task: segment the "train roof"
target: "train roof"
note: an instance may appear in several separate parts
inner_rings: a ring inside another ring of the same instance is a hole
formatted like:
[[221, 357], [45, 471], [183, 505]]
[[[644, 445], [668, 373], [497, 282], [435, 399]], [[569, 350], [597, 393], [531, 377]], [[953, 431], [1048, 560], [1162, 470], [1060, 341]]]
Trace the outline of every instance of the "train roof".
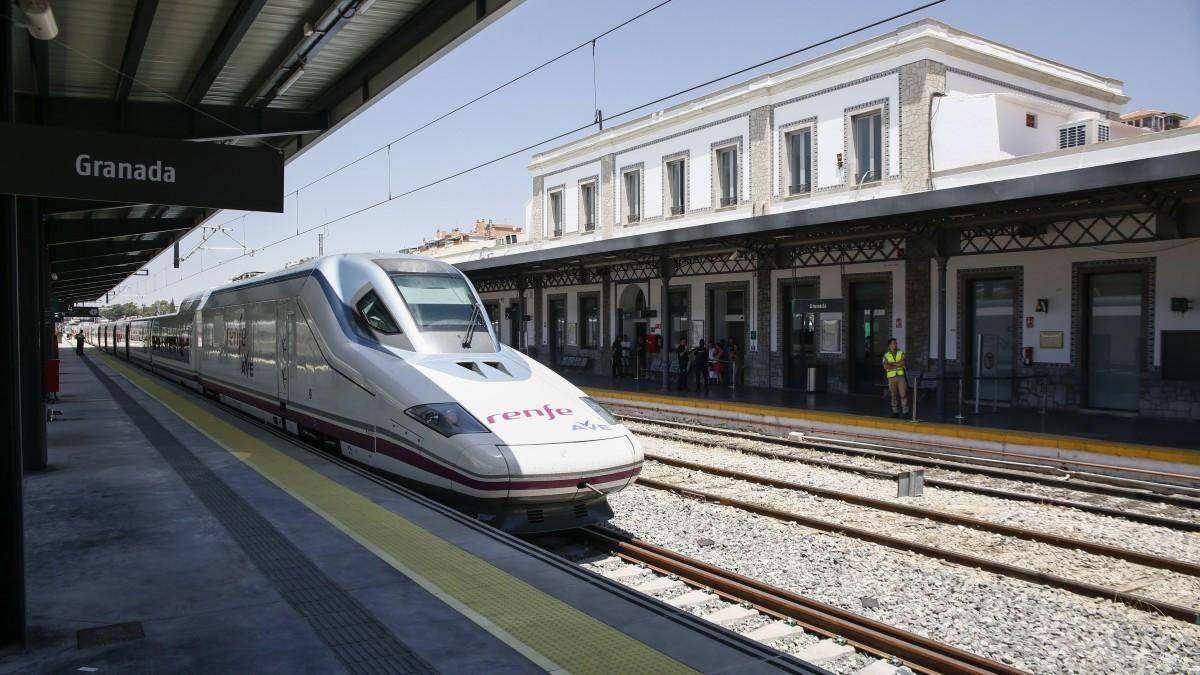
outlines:
[[375, 253], [350, 253], [329, 255], [313, 259], [300, 264], [212, 288], [206, 294], [223, 292], [298, 276], [319, 269], [326, 269], [347, 263], [364, 262], [374, 263], [389, 273], [461, 274], [457, 268], [447, 263], [431, 258], [417, 255], [385, 252]]
[[[379, 252], [375, 253], [357, 253], [335, 254], [312, 259], [303, 263], [245, 279], [225, 284], [187, 295], [180, 303], [176, 314], [196, 311], [204, 306], [212, 294], [230, 291], [310, 274], [317, 269], [326, 269], [348, 263], [352, 264], [373, 263], [389, 273], [462, 274], [453, 265], [428, 257], [409, 254]], [[124, 321], [145, 320], [176, 315], [165, 314], [149, 317], [130, 317], [119, 320]]]

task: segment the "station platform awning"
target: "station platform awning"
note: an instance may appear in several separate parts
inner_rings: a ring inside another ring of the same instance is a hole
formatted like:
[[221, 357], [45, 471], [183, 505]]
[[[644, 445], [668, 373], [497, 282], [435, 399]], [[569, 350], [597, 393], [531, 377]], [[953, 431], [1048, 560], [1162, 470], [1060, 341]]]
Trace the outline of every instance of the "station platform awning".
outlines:
[[[490, 281], [537, 275], [550, 279], [564, 271], [588, 267], [641, 266], [645, 270], [619, 272], [639, 278], [658, 275], [652, 268], [663, 258], [675, 258], [676, 273], [700, 263], [677, 256], [738, 249], [770, 255], [803, 248], [811, 249], [793, 256], [798, 261], [821, 265], [864, 261], [854, 258], [854, 241], [878, 241], [882, 236], [919, 237], [933, 242], [946, 233], [939, 245], [944, 256], [970, 252], [958, 250], [960, 233], [969, 227], [985, 233], [990, 226], [1000, 232], [1018, 225], [1036, 228], [1052, 221], [1125, 212], [1150, 212], [1158, 216], [1157, 238], [1186, 236], [1179, 228], [1199, 218], [1184, 214], [1200, 206], [1200, 151], [1182, 153], [895, 196], [851, 201], [830, 205], [582, 241], [578, 243], [546, 245], [455, 263], [485, 289]], [[710, 271], [741, 271], [725, 263]]]
[[[50, 4], [60, 32], [53, 41], [35, 40], [22, 27], [13, 28], [16, 121], [28, 124], [233, 145], [272, 147], [288, 161], [312, 146], [409, 76], [518, 3], [506, 0], [328, 0], [321, 2], [276, 2], [265, 0], [181, 0], [175, 1], [53, 0]], [[65, 306], [102, 296], [216, 211], [210, 208], [42, 198], [37, 208], [46, 227], [53, 296]], [[15, 20], [25, 18], [14, 8]]]

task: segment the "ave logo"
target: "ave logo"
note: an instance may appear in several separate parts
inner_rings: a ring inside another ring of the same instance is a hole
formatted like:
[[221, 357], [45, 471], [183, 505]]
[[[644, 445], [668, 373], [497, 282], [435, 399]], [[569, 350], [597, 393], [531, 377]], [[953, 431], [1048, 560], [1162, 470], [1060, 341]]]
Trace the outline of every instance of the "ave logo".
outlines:
[[586, 419], [573, 423], [571, 430], [574, 431], [608, 431], [612, 429], [611, 425], [594, 423], [591, 421]]

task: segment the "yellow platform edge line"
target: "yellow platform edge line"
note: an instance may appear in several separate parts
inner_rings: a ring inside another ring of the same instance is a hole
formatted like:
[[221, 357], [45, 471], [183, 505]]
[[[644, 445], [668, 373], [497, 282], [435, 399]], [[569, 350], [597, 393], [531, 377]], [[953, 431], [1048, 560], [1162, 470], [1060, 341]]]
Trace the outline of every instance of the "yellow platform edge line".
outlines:
[[694, 671], [664, 654], [498, 568], [315, 471], [127, 365], [104, 355], [100, 357], [107, 365], [207, 437], [418, 584], [548, 672], [593, 673], [634, 672], [689, 673]]
[[673, 405], [734, 413], [816, 421], [910, 433], [918, 432], [926, 434], [972, 440], [1054, 448], [1193, 465], [1200, 465], [1200, 453], [1184, 449], [1078, 438], [1034, 432], [1023, 432], [965, 427], [923, 421], [919, 426], [909, 422], [898, 422], [847, 413], [805, 410], [755, 404], [705, 400], [639, 392], [631, 392], [593, 387], [580, 387], [584, 392], [593, 397]]

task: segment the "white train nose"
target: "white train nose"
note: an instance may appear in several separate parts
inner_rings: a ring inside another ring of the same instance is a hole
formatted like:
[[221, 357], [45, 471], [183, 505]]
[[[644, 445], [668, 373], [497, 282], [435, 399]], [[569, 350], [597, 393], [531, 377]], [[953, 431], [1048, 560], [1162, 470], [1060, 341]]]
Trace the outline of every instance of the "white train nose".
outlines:
[[595, 496], [594, 490], [605, 492], [621, 489], [629, 484], [640, 471], [642, 460], [628, 435], [621, 435], [610, 438], [586, 441], [504, 445], [499, 446], [508, 461], [511, 484], [510, 499], [549, 497], [573, 498], [583, 491], [588, 493], [587, 497]]

